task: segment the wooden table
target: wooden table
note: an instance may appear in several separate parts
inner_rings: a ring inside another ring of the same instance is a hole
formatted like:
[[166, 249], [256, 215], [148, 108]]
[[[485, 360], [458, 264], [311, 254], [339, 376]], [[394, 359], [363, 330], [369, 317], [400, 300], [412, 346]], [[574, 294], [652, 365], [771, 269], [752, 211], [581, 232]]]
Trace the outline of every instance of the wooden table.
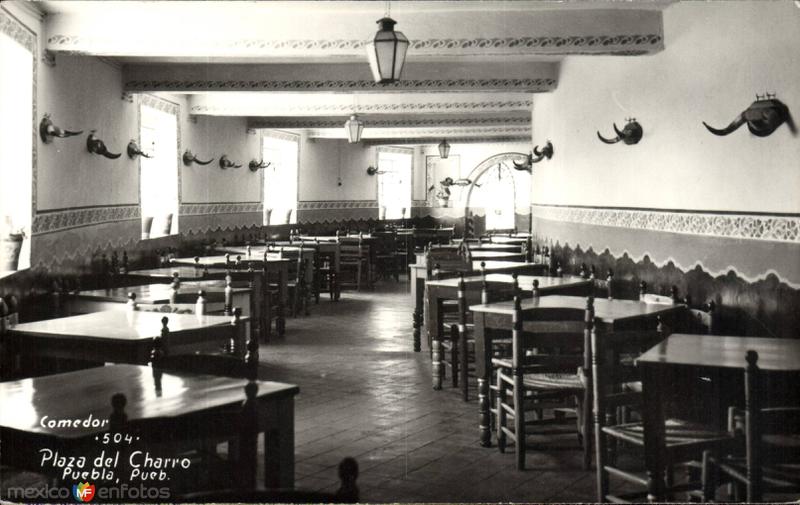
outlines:
[[[9, 329], [4, 338], [15, 353], [35, 355], [102, 363], [107, 362], [145, 364], [149, 362], [154, 338], [160, 335], [162, 327], [161, 319], [166, 315], [169, 320], [169, 348], [178, 352], [192, 352], [196, 350], [211, 348], [215, 349], [225, 343], [225, 339], [231, 337], [231, 317], [227, 316], [184, 314], [121, 310], [108, 310], [85, 314], [19, 324]], [[240, 332], [235, 348], [245, 352], [245, 332]]]
[[[430, 273], [426, 264], [411, 264], [409, 268], [409, 273], [411, 296], [414, 301], [414, 311], [412, 316], [414, 351], [418, 353], [421, 349], [421, 329], [423, 325], [425, 283]], [[497, 261], [483, 261], [486, 273], [500, 273], [524, 275], [543, 275], [547, 269], [547, 265], [536, 263]], [[464, 274], [473, 274], [481, 270], [481, 260], [472, 261], [472, 270]]]
[[[80, 291], [70, 295], [65, 302], [66, 315], [81, 314], [106, 310], [115, 310], [127, 303], [129, 293], [136, 294], [136, 303], [153, 304], [168, 304], [172, 298], [177, 297], [175, 303], [194, 303], [200, 290], [205, 291], [210, 300], [206, 307], [209, 312], [224, 310], [224, 296], [226, 285], [224, 280], [206, 280], [181, 282], [177, 291], [173, 291], [172, 284], [151, 284], [104, 289]], [[242, 315], [247, 316], [251, 315], [252, 288], [247, 287], [232, 287], [231, 307], [242, 309]], [[223, 302], [219, 304], [220, 298]]]
[[[443, 317], [443, 301], [458, 299], [459, 277], [442, 280], [427, 280], [425, 286], [425, 306], [424, 317], [428, 347], [436, 359], [432, 360], [434, 389], [441, 389], [443, 369], [440, 359], [442, 355], [441, 344], [444, 330], [442, 322]], [[522, 275], [517, 278], [522, 297], [532, 297], [533, 281], [538, 281], [540, 295], [561, 294], [588, 296], [592, 285], [591, 281], [575, 276], [554, 277]], [[513, 297], [513, 276], [509, 274], [488, 274], [486, 278], [489, 289], [495, 294], [506, 294], [509, 299]], [[464, 277], [467, 304], [481, 304], [481, 292], [483, 284], [481, 276]]]
[[[247, 270], [231, 269], [226, 267], [204, 266], [200, 268], [194, 265], [194, 258], [192, 258], [192, 266], [179, 265], [130, 271], [127, 277], [144, 282], [169, 282], [176, 274], [182, 283], [187, 280], [196, 281], [219, 279], [224, 279], [229, 273], [233, 273], [237, 276], [241, 273], [262, 276], [262, 284], [266, 292], [268, 280], [265, 275], [264, 268], [258, 268], [251, 271]], [[290, 259], [268, 259], [268, 271], [277, 275], [278, 290], [280, 297], [277, 307], [277, 313], [273, 315], [273, 306], [266, 293], [252, 293], [262, 310], [258, 311], [259, 315], [258, 327], [262, 332], [261, 338], [268, 341], [271, 330], [271, 321], [274, 315], [276, 319], [276, 328], [279, 335], [283, 334], [285, 323], [283, 308], [288, 302], [288, 278]], [[262, 324], [262, 314], [264, 323]]]
[[509, 236], [497, 235], [493, 235], [489, 237], [490, 243], [503, 244], [518, 244], [520, 245], [525, 244], [530, 237], [528, 236]]
[[673, 334], [637, 358], [637, 364], [642, 373], [643, 400], [642, 417], [644, 431], [645, 463], [650, 484], [647, 497], [653, 501], [665, 501], [666, 497], [663, 475], [666, 464], [665, 457], [664, 409], [665, 399], [670, 388], [669, 375], [677, 369], [730, 370], [743, 372], [747, 364], [745, 358], [747, 351], [753, 350], [758, 353], [757, 367], [763, 372], [770, 373], [779, 372], [800, 373], [800, 340], [767, 338], [686, 334]]
[[[490, 251], [513, 252], [522, 252], [522, 244], [516, 243], [500, 243], [482, 242], [478, 243], [474, 242], [468, 242], [467, 246], [470, 251]], [[459, 244], [463, 243], [463, 239], [456, 239], [452, 242], [455, 244]]]
[[[476, 371], [478, 382], [478, 390], [480, 421], [479, 431], [481, 444], [487, 447], [491, 445], [489, 401], [489, 383], [491, 371], [491, 356], [493, 333], [499, 330], [510, 331], [512, 327], [512, 318], [514, 311], [513, 300], [494, 303], [469, 306], [474, 318], [474, 328]], [[675, 314], [685, 309], [685, 305], [675, 304], [655, 304], [632, 300], [610, 300], [597, 298], [594, 302], [595, 317], [598, 324], [605, 325], [602, 329], [605, 334], [620, 330], [642, 329], [656, 324], [656, 319], [660, 316], [664, 317]], [[581, 296], [549, 295], [522, 301], [522, 310], [536, 307], [549, 308], [565, 308], [586, 309], [586, 298]]]
[[[96, 456], [102, 450], [109, 453], [119, 446], [102, 444], [94, 438], [108, 432], [108, 425], [89, 427], [44, 427], [41, 422], [44, 415], [50, 420], [92, 418], [101, 422], [107, 420], [112, 412], [110, 402], [111, 396], [121, 392], [126, 398], [127, 429], [139, 434], [140, 440], [132, 444], [129, 450], [146, 450], [141, 444], [174, 446], [175, 441], [187, 436], [187, 427], [201, 431], [211, 431], [208, 436], [236, 438], [239, 428], [238, 413], [244, 399], [246, 380], [188, 373], [163, 372], [160, 390], [156, 390], [153, 371], [149, 366], [123, 365], [100, 367], [36, 378], [0, 383], [0, 434], [3, 463], [41, 473], [41, 449], [60, 450], [63, 456]], [[258, 429], [265, 436], [265, 485], [272, 488], [292, 488], [294, 484], [294, 397], [300, 390], [296, 385], [256, 380]], [[91, 457], [87, 466], [91, 469]]]

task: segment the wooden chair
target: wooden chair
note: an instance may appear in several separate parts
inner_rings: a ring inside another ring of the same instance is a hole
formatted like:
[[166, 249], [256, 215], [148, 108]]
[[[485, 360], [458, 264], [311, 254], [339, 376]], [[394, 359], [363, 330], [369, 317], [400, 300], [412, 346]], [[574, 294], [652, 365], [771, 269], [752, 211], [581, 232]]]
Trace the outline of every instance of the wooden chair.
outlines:
[[770, 501], [796, 500], [800, 491], [800, 406], [797, 402], [796, 375], [782, 379], [784, 387], [795, 388], [794, 392], [781, 391], [778, 395], [768, 395], [781, 397], [778, 401], [767, 398], [763, 377], [758, 365], [758, 355], [754, 350], [746, 353], [745, 384], [745, 409], [731, 407], [729, 411], [729, 430], [732, 435], [745, 438], [745, 446], [743, 450], [724, 455], [718, 462], [714, 462], [725, 477], [734, 483], [733, 499], [739, 501], [743, 498], [750, 503], [763, 501], [766, 494]]
[[[515, 296], [513, 321], [511, 358], [494, 358], [491, 365], [496, 372], [497, 400], [497, 435], [499, 451], [504, 452], [508, 438], [516, 445], [516, 465], [519, 470], [525, 469], [526, 437], [526, 426], [533, 424], [544, 425], [562, 421], [559, 417], [529, 421], [526, 417], [527, 411], [540, 411], [551, 408], [562, 408], [566, 399], [575, 398], [579, 438], [582, 443], [584, 455], [584, 467], [588, 468], [591, 456], [591, 445], [589, 441], [590, 423], [588, 414], [590, 394], [585, 377], [586, 371], [590, 367], [589, 338], [594, 320], [593, 298], [588, 298], [585, 309], [555, 309], [535, 308], [522, 311], [520, 296]], [[508, 418], [514, 421], [509, 425]]]
[[380, 278], [387, 278], [392, 277], [398, 282], [401, 268], [401, 258], [397, 253], [398, 242], [396, 232], [392, 230], [387, 230], [373, 234], [379, 238], [376, 244], [375, 263], [376, 275]]
[[361, 291], [362, 279], [366, 273], [368, 286], [372, 288], [371, 274], [369, 271], [369, 248], [365, 245], [360, 237], [339, 237], [340, 251], [340, 269], [341, 273], [348, 272], [352, 273], [352, 281], [343, 283], [344, 279], [340, 279], [339, 285], [354, 285], [357, 291]]
[[286, 258], [295, 259], [289, 269], [289, 278], [287, 286], [291, 305], [291, 313], [292, 317], [297, 317], [301, 312], [305, 315], [309, 315], [309, 309], [311, 294], [310, 286], [307, 281], [307, 275], [308, 269], [312, 267], [307, 260], [302, 242], [297, 250], [286, 250], [281, 246], [279, 250], [281, 258]]
[[[624, 365], [624, 354], [639, 353], [663, 340], [668, 332], [660, 321], [655, 331], [618, 332], [600, 335], [595, 331], [591, 332], [592, 377], [594, 406], [594, 426], [596, 462], [596, 489], [598, 502], [640, 502], [646, 499], [648, 481], [645, 475], [617, 465], [619, 458], [618, 449], [623, 446], [635, 448], [641, 453], [644, 449], [644, 431], [641, 421], [631, 421], [631, 411], [641, 410], [642, 394], [635, 368]], [[665, 421], [665, 440], [667, 464], [667, 484], [670, 496], [680, 492], [698, 491], [704, 500], [711, 499], [708, 468], [711, 454], [720, 454], [735, 443], [735, 438], [726, 432], [706, 425], [673, 416]], [[675, 484], [674, 469], [679, 466], [690, 464], [698, 465], [702, 468], [700, 480], [690, 478], [687, 482]], [[610, 494], [609, 476], [614, 476], [626, 482], [641, 486], [642, 490], [616, 494]]]

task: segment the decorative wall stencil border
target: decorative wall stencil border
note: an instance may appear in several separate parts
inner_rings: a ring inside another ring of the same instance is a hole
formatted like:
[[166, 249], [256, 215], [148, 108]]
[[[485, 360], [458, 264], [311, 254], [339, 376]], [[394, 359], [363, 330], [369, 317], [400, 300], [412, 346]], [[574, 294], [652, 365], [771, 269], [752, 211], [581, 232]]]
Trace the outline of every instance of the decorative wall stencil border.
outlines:
[[384, 152], [389, 153], [402, 154], [413, 155], [415, 149], [408, 147], [410, 148], [387, 146], [381, 146], [377, 148], [377, 152]]
[[179, 104], [170, 101], [150, 94], [140, 94], [140, 104], [174, 115], [179, 115], [180, 108]]
[[[498, 101], [466, 102], [435, 102], [413, 103], [409, 102], [397, 103], [369, 104], [359, 104], [354, 110], [353, 105], [343, 104], [316, 104], [287, 106], [283, 108], [277, 108], [271, 111], [273, 114], [284, 113], [289, 116], [299, 113], [324, 113], [329, 114], [333, 113], [350, 114], [354, 112], [359, 114], [372, 113], [419, 111], [424, 112], [451, 111], [498, 110], [510, 110], [530, 109], [533, 105], [533, 100], [516, 100]], [[190, 108], [192, 114], [224, 113], [230, 109], [224, 106], [202, 105], [195, 105]]]
[[218, 203], [211, 202], [207, 203], [182, 203], [180, 207], [180, 216], [187, 216], [245, 213], [252, 213], [263, 212], [263, 203], [259, 202], [220, 202]]
[[[488, 55], [497, 54], [527, 54], [533, 52], [541, 52], [549, 54], [572, 54], [574, 50], [593, 53], [594, 49], [602, 52], [619, 48], [623, 49], [642, 45], [649, 50], [660, 49], [663, 38], [661, 34], [618, 34], [618, 35], [515, 37], [494, 38], [426, 39], [412, 41], [409, 48], [409, 53], [428, 54], [439, 54], [458, 53]], [[274, 54], [303, 52], [334, 53], [362, 53], [366, 43], [365, 39], [297, 39], [289, 40], [244, 39], [233, 41], [214, 41], [223, 48], [251, 50], [257, 52], [267, 50]], [[110, 45], [117, 45], [114, 40], [63, 34], [54, 34], [47, 39], [48, 49], [81, 53], [89, 47], [102, 47]], [[186, 41], [176, 39], [172, 45], [179, 46]], [[138, 41], [139, 45], [146, 46], [145, 40]]]
[[[299, 142], [300, 138], [300, 135], [292, 133], [285, 132], [277, 130], [269, 130], [261, 132], [263, 137], [268, 137], [280, 140], [290, 141], [295, 142]], [[248, 126], [249, 129], [252, 126]]]
[[33, 218], [32, 234], [37, 235], [69, 229], [118, 221], [140, 219], [140, 209], [138, 205], [116, 205], [112, 206], [88, 207], [64, 209], [48, 212], [40, 212]]
[[359, 89], [379, 90], [396, 89], [422, 89], [426, 90], [437, 89], [445, 90], [460, 89], [482, 89], [487, 88], [517, 90], [532, 92], [549, 91], [555, 87], [557, 80], [550, 78], [528, 78], [524, 79], [438, 79], [404, 80], [389, 84], [379, 84], [371, 80], [354, 80], [350, 81], [340, 80], [279, 81], [265, 80], [211, 80], [199, 81], [163, 80], [132, 80], [125, 83], [125, 91], [189, 91], [232, 90], [336, 90]]
[[4, 9], [0, 9], [0, 32], [8, 36], [35, 55], [37, 46], [35, 33], [33, 32]]
[[366, 208], [364, 209], [378, 208], [378, 200], [348, 200], [344, 201], [304, 201], [298, 202], [297, 211], [316, 210], [323, 210], [334, 209], [338, 210], [343, 209], [353, 209]]
[[685, 212], [666, 210], [641, 210], [598, 208], [565, 207], [533, 204], [531, 214], [538, 218], [575, 223], [608, 226], [696, 235], [700, 235], [769, 241], [800, 243], [800, 217], [771, 215], [704, 213]]
[[[454, 136], [448, 135], [448, 142], [452, 144], [501, 143], [530, 142], [531, 139], [530, 130], [519, 134], [490, 136], [485, 134], [484, 130], [477, 129], [471, 136], [464, 135]], [[440, 134], [437, 131], [436, 135], [425, 137], [420, 136], [418, 131], [417, 136], [411, 137], [389, 138], [362, 138], [361, 143], [367, 146], [383, 145], [386, 144], [393, 145], [416, 144], [438, 144], [441, 140]]]
[[[450, 126], [463, 127], [501, 125], [503, 126], [520, 125], [531, 127], [531, 116], [527, 115], [523, 117], [477, 117], [431, 118], [366, 119], [365, 121], [370, 128], [396, 128], [419, 127], [446, 127]], [[249, 128], [341, 128], [346, 116], [337, 119], [319, 118], [271, 118], [254, 120], [248, 123]]]

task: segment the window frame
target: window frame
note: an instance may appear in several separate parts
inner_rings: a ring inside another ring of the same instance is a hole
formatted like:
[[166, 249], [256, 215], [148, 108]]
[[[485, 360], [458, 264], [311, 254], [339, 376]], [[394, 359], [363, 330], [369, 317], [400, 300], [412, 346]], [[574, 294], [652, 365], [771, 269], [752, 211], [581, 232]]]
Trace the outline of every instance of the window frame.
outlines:
[[[415, 163], [414, 148], [391, 146], [380, 146], [376, 148], [375, 159], [375, 167], [380, 171], [380, 159], [382, 153], [407, 154], [410, 158], [408, 190], [408, 204], [406, 208], [405, 218], [408, 219], [411, 215], [411, 209], [413, 205], [414, 173]], [[403, 217], [393, 218], [387, 218], [388, 210], [381, 219], [381, 203], [380, 178], [382, 174], [377, 174], [375, 182], [375, 193], [378, 215], [378, 220], [396, 220], [403, 219]]]
[[[265, 144], [271, 139], [272, 140], [291, 142], [296, 145], [295, 180], [295, 191], [292, 216], [288, 225], [298, 224], [299, 222], [300, 192], [301, 150], [302, 144], [300, 135], [279, 130], [262, 130], [260, 140], [260, 156], [263, 161], [267, 162], [271, 160], [264, 159]], [[268, 206], [267, 197], [268, 184], [267, 183], [267, 172], [271, 167], [262, 169], [261, 180], [262, 226], [271, 226], [286, 225], [281, 217], [280, 222], [275, 223], [275, 215], [271, 214], [274, 209]], [[268, 210], [270, 213], [268, 219]]]

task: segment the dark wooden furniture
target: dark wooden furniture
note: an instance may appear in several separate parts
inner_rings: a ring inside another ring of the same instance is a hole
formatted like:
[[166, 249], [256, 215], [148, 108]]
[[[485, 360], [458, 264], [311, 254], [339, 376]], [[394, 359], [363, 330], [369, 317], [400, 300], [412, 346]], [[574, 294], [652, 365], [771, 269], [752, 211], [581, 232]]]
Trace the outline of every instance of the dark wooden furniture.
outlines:
[[[749, 351], [757, 352], [757, 364], [759, 372], [764, 375], [800, 373], [800, 340], [786, 339], [680, 334], [673, 334], [638, 358], [637, 365], [641, 370], [643, 399], [642, 418], [649, 501], [663, 501], [666, 497], [666, 485], [663, 477], [667, 462], [667, 439], [665, 429], [665, 402], [671, 386], [671, 376], [678, 370], [728, 371], [741, 377], [748, 368], [746, 357]], [[758, 455], [760, 437], [752, 433], [747, 442], [748, 463], [747, 467], [748, 487], [748, 501], [759, 500], [762, 485]], [[756, 400], [756, 409], [751, 405], [751, 413], [758, 409], [757, 402], [764, 399], [757, 397], [749, 398], [745, 395], [746, 400]]]
[[[108, 399], [123, 394], [122, 405], [116, 404], [114, 413], [124, 418], [126, 429], [137, 433], [141, 443], [149, 447], [172, 446], [178, 441], [199, 435], [225, 439], [239, 437], [242, 429], [237, 421], [243, 402], [248, 402], [257, 419], [256, 430], [265, 434], [265, 486], [269, 488], [292, 488], [294, 483], [294, 397], [299, 391], [298, 386], [273, 382], [255, 381], [188, 372], [162, 371], [154, 377], [154, 370], [147, 366], [121, 364], [41, 377], [0, 383], [0, 401], [5, 406], [15, 406], [0, 410], [0, 440], [3, 446], [2, 463], [33, 471], [42, 471], [40, 450], [44, 448], [59, 449], [62, 455], [82, 455], [98, 453], [102, 447], [95, 441], [110, 429], [107, 423], [80, 427], [48, 426], [41, 421], [44, 405], [49, 419], [87, 419], [90, 415], [96, 420], [106, 420], [113, 411]], [[255, 466], [239, 469], [249, 479], [255, 479]], [[255, 454], [256, 447], [241, 448]]]
[[[19, 324], [9, 329], [4, 337], [13, 353], [36, 355], [92, 362], [132, 363], [143, 364], [150, 362], [151, 340], [160, 334], [162, 315], [158, 313], [126, 310], [111, 310], [73, 316]], [[205, 349], [215, 349], [232, 338], [231, 317], [226, 316], [183, 314], [170, 314], [173, 348], [182, 348], [187, 352]]]
[[[525, 298], [533, 296], [534, 283], [539, 294], [565, 294], [587, 296], [591, 285], [589, 281], [575, 276], [551, 277], [528, 275], [516, 275], [516, 289], [513, 274], [488, 274], [484, 276], [476, 276], [464, 277], [464, 283], [467, 305], [482, 303], [481, 291], [484, 287], [484, 277], [493, 301], [511, 300], [519, 288]], [[440, 343], [445, 335], [443, 322], [444, 304], [447, 300], [458, 300], [458, 277], [441, 280], [430, 280], [426, 282], [425, 315], [425, 324], [428, 346], [432, 349], [433, 383], [434, 389], [441, 389], [444, 370], [436, 356], [441, 357]]]
[[[494, 303], [469, 306], [474, 318], [476, 365], [476, 375], [478, 379], [478, 392], [480, 419], [479, 431], [481, 444], [487, 447], [491, 445], [489, 387], [492, 340], [497, 332], [510, 332], [513, 327], [513, 317], [514, 313], [513, 300]], [[651, 304], [639, 301], [596, 299], [594, 303], [596, 327], [602, 327], [604, 334], [611, 334], [616, 331], [654, 328], [659, 317], [667, 323], [673, 318], [679, 316], [685, 307], [679, 304]], [[560, 295], [550, 295], [522, 300], [522, 311], [529, 308], [576, 309], [584, 309], [586, 301], [584, 297]]]
[[515, 443], [517, 470], [525, 470], [527, 425], [551, 423], [551, 419], [530, 420], [526, 415], [527, 411], [564, 407], [565, 401], [575, 398], [578, 434], [582, 444], [584, 469], [588, 469], [591, 459], [590, 425], [591, 399], [589, 384], [586, 380], [591, 360], [590, 334], [593, 330], [594, 318], [593, 298], [586, 298], [585, 308], [565, 308], [535, 307], [522, 311], [520, 296], [515, 296], [513, 303], [514, 313], [512, 317], [512, 352], [510, 357], [493, 358], [491, 363], [496, 375], [497, 399], [497, 440], [499, 452], [504, 452], [508, 438]]
[[[419, 352], [421, 348], [421, 337], [425, 319], [423, 318], [425, 307], [424, 299], [426, 282], [432, 275], [432, 270], [427, 264], [415, 264], [409, 266], [411, 295], [414, 302], [414, 311], [412, 315], [413, 334], [413, 346], [415, 352]], [[466, 275], [472, 275], [483, 270], [487, 273], [499, 273], [525, 275], [543, 275], [547, 270], [547, 266], [542, 264], [517, 262], [473, 261], [469, 270], [462, 272]], [[445, 271], [444, 274], [450, 277], [456, 277], [459, 271]], [[430, 349], [432, 340], [427, 333], [426, 340]]]

